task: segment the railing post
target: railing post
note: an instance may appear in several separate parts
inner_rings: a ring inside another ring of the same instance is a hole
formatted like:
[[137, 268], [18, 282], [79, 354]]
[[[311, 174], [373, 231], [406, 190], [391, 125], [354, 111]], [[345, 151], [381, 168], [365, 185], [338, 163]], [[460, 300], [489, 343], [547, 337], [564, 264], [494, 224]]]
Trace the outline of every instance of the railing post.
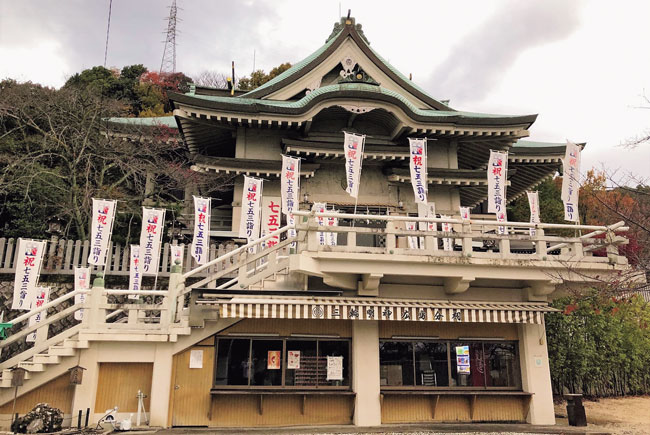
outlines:
[[104, 294], [104, 285], [103, 272], [98, 272], [96, 278], [94, 279], [90, 294], [87, 298], [89, 301], [89, 307], [88, 311], [84, 310], [83, 322], [88, 324], [91, 329], [98, 329], [105, 324], [106, 310], [100, 307], [100, 305], [106, 303], [107, 298]]
[[[176, 322], [176, 314], [181, 312], [183, 305], [183, 297], [178, 297], [184, 289], [184, 279], [182, 275], [182, 267], [178, 258], [171, 268], [169, 280], [168, 295], [164, 301], [164, 307], [166, 302], [167, 313], [166, 315], [168, 324]], [[161, 312], [161, 324], [163, 320], [163, 315]]]
[[618, 263], [619, 253], [618, 248], [615, 243], [616, 235], [614, 231], [608, 230], [606, 234], [606, 251], [608, 259], [610, 263], [614, 264]]
[[468, 257], [472, 255], [473, 250], [472, 241], [471, 226], [469, 222], [462, 224], [462, 231], [463, 235], [462, 242], [462, 249], [463, 255]]
[[385, 235], [386, 239], [385, 246], [386, 244], [386, 249], [389, 254], [394, 253], [396, 246], [396, 241], [395, 226], [393, 221], [387, 221], [386, 226]]
[[[307, 235], [307, 250], [313, 252], [318, 250], [319, 244], [317, 226], [316, 220], [315, 216], [311, 215], [308, 218], [307, 229], [306, 227]], [[349, 232], [347, 236], [349, 237]], [[349, 238], [348, 242], [349, 245]]]
[[535, 241], [536, 251], [537, 257], [541, 260], [546, 260], [547, 256], [547, 245], [544, 239], [544, 229], [538, 228], [535, 231]]
[[502, 237], [499, 241], [499, 249], [501, 258], [508, 258], [510, 255], [510, 239], [509, 241], [508, 236], [507, 234], [502, 236]]

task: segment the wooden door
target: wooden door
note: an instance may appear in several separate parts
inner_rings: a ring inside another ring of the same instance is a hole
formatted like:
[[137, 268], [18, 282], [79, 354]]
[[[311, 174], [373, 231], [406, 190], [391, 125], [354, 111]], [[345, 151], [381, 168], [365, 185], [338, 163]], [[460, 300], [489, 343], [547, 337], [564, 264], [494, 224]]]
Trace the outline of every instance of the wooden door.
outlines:
[[[196, 345], [174, 356], [173, 365], [171, 412], [173, 426], [208, 426], [210, 421], [211, 403], [210, 391], [213, 380], [214, 356], [214, 346], [202, 346]], [[202, 351], [202, 368], [190, 368], [190, 360], [192, 351]]]

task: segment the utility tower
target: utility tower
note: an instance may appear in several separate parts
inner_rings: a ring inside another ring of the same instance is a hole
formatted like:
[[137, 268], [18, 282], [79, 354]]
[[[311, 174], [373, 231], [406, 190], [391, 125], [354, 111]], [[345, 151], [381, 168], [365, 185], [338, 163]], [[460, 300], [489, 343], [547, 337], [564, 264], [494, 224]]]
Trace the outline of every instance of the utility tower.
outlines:
[[168, 22], [166, 33], [166, 38], [164, 42], [164, 50], [160, 69], [160, 73], [172, 73], [176, 72], [176, 38], [177, 10], [176, 0], [172, 0], [172, 3], [170, 7], [170, 13], [167, 20]]

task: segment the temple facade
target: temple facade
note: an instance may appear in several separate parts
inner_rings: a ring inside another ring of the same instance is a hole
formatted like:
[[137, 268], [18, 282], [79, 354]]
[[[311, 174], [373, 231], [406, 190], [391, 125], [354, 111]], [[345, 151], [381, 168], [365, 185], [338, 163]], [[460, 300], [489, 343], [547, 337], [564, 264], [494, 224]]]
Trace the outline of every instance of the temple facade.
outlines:
[[[390, 423], [455, 422], [526, 422], [538, 425], [555, 424], [544, 320], [559, 286], [577, 287], [628, 266], [615, 247], [625, 241], [613, 232], [617, 228], [501, 222], [487, 212], [488, 183], [487, 166], [491, 150], [508, 151], [507, 202], [511, 202], [562, 169], [565, 145], [525, 140], [537, 115], [498, 115], [454, 110], [448, 102], [434, 99], [375, 52], [354, 18], [341, 18], [321, 48], [274, 79], [247, 93], [195, 86], [186, 94], [170, 94], [175, 121], [193, 159], [192, 170], [233, 176], [232, 189], [212, 201], [211, 242], [231, 247], [211, 254], [207, 265], [195, 264], [188, 245], [183, 260], [169, 269], [169, 287], [158, 305], [111, 305], [105, 299], [119, 290], [104, 290], [101, 280], [95, 282], [85, 306], [89, 313], [73, 332], [57, 341], [49, 337], [39, 348], [10, 363], [33, 369], [22, 396], [44, 394], [73, 364], [85, 367], [84, 382], [66, 394], [71, 415], [90, 407], [95, 421], [134, 384], [147, 394], [152, 425], [167, 426], [242, 427], [341, 424], [373, 426]], [[428, 201], [435, 204], [435, 213], [419, 214], [411, 183], [408, 138], [426, 138]], [[261, 179], [261, 236], [247, 240], [239, 236], [245, 175]], [[282, 156], [300, 157], [300, 190], [292, 221], [280, 211]], [[358, 199], [346, 193], [347, 182], [344, 132], [365, 135]], [[129, 312], [124, 326], [104, 320], [119, 308]], [[11, 386], [10, 366], [3, 364], [2, 386]], [[143, 320], [145, 310], [161, 312], [154, 324]], [[569, 228], [582, 230], [582, 236], [560, 235]], [[461, 218], [460, 207], [470, 207], [471, 219]], [[59, 351], [59, 359], [47, 359], [51, 346]], [[0, 398], [9, 399], [14, 390], [5, 387]], [[195, 211], [188, 199], [189, 222]]]

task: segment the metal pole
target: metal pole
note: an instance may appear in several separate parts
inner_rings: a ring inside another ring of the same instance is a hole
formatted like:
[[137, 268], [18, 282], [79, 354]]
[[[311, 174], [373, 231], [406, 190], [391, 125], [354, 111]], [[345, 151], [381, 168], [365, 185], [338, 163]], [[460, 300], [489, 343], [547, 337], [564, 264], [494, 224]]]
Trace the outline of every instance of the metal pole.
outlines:
[[87, 408], [86, 412], [85, 423], [84, 427], [88, 427], [89, 420], [90, 408]]
[[15, 430], [13, 428], [14, 424], [18, 418], [18, 415], [15, 411], [17, 397], [18, 385], [16, 385], [15, 388], [14, 396], [13, 400], [12, 415], [14, 416], [14, 420], [12, 422], [12, 430], [15, 434]]

